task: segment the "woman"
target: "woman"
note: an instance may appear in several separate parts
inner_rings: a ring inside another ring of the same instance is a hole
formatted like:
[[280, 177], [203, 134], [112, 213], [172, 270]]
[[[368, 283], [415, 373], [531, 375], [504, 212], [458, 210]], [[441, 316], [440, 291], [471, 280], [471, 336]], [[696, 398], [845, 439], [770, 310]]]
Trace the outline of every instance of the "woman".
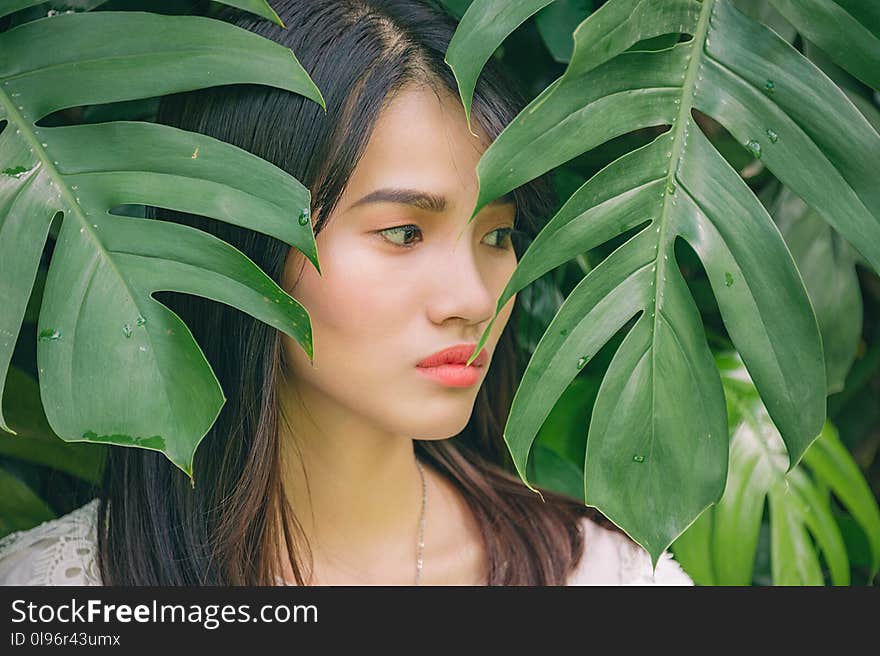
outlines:
[[[158, 122], [215, 136], [256, 154], [286, 170], [312, 190], [312, 215], [323, 276], [298, 251], [271, 237], [226, 224], [166, 210], [155, 211], [156, 218], [183, 222], [217, 235], [245, 253], [309, 310], [314, 336], [314, 366], [293, 339], [231, 307], [201, 298], [168, 292], [155, 295], [186, 321], [228, 396], [218, 420], [195, 454], [196, 487], [158, 451], [112, 448], [100, 496], [69, 515], [7, 538], [0, 562], [7, 583], [110, 583], [118, 585], [304, 585], [375, 584], [549, 585], [599, 583], [692, 583], [667, 552], [653, 574], [648, 554], [599, 513], [577, 501], [544, 490], [540, 499], [514, 475], [501, 434], [520, 372], [515, 350], [516, 300], [512, 298], [499, 317], [475, 366], [437, 365], [431, 356], [446, 349], [453, 363], [471, 355], [525, 246], [518, 238], [536, 234], [534, 220], [552, 211], [549, 181], [540, 178], [487, 207], [468, 225], [477, 194], [476, 165], [483, 150], [525, 104], [493, 58], [479, 79], [473, 105], [474, 136], [468, 130], [454, 78], [442, 59], [456, 23], [440, 9], [418, 0], [285, 0], [272, 3], [287, 28], [236, 14], [235, 23], [290, 47], [323, 93], [328, 113], [298, 95], [254, 85], [208, 89], [162, 99]], [[96, 531], [100, 516], [110, 530]]]

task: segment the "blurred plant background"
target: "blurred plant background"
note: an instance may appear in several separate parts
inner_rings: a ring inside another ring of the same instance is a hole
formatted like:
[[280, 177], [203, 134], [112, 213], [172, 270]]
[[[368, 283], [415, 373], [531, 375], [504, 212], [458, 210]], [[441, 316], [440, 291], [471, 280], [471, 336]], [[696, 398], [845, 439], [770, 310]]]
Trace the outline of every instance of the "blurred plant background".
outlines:
[[[700, 311], [724, 386], [731, 439], [730, 470], [723, 500], [705, 511], [671, 547], [676, 557], [698, 584], [770, 585], [775, 584], [876, 585], [880, 554], [880, 339], [880, 278], [840, 236], [777, 179], [717, 122], [699, 114], [700, 127], [761, 200], [776, 223], [801, 272], [819, 322], [825, 352], [828, 386], [826, 428], [799, 465], [786, 477], [787, 456], [780, 439], [730, 341], [700, 261], [681, 239], [675, 255]], [[0, 434], [0, 537], [66, 513], [93, 498], [108, 445], [64, 442], [52, 434], [41, 407], [36, 367], [37, 321], [41, 291], [54, 241], [50, 239], [14, 354], [3, 402], [9, 424], [19, 435]], [[598, 387], [626, 331], [620, 331], [579, 373], [540, 430], [529, 463], [530, 481], [582, 499], [585, 437]], [[578, 24], [604, 3], [599, 0], [557, 0], [519, 27], [495, 53], [518, 78], [529, 100], [563, 73], [572, 51], [572, 33]], [[548, 273], [521, 292], [526, 319], [518, 328], [523, 367], [564, 299], [583, 277], [627, 237], [622, 235]], [[770, 27], [821, 68], [838, 85], [875, 128], [880, 132], [880, 94], [833, 64], [827, 56], [764, 1], [737, 0], [736, 7]], [[71, 0], [45, 3], [0, 19], [0, 32], [57, 11], [146, 10], [160, 13], [212, 15], [216, 3], [190, 0]], [[653, 140], [662, 129], [645, 129], [626, 134], [564, 164], [552, 173], [560, 203], [598, 171], [622, 155]], [[62, 110], [40, 122], [45, 126], [118, 120], [151, 120], [158, 98]], [[442, 0], [451, 13], [462, 16], [470, 0]], [[667, 37], [658, 37], [654, 47], [672, 45]], [[130, 212], [140, 216], [142, 208], [131, 205]]]

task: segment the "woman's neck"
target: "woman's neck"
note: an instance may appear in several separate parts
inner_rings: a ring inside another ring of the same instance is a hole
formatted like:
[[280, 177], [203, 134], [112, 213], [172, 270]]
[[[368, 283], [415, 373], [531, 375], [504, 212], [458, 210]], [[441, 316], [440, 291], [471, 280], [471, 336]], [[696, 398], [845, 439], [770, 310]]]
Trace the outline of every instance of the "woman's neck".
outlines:
[[382, 432], [360, 418], [351, 416], [319, 394], [300, 394], [285, 395], [285, 414], [291, 426], [282, 425], [280, 437], [285, 492], [313, 553], [318, 576], [320, 568], [349, 572], [353, 581], [357, 576], [369, 578], [372, 571], [387, 573], [396, 566], [406, 580], [415, 578], [416, 548], [422, 505], [422, 485], [411, 437]]
[[[351, 417], [319, 395], [303, 398], [301, 394], [287, 394], [284, 399], [288, 427], [283, 422], [280, 433], [285, 494], [308, 542], [315, 570], [303, 574], [311, 585], [412, 585], [415, 581], [419, 524], [422, 511], [422, 484], [411, 437], [378, 432], [361, 418]], [[485, 585], [488, 560], [478, 525], [460, 490], [436, 469], [425, 462], [426, 502], [422, 584]], [[284, 558], [283, 579], [291, 584], [295, 579], [289, 560]]]

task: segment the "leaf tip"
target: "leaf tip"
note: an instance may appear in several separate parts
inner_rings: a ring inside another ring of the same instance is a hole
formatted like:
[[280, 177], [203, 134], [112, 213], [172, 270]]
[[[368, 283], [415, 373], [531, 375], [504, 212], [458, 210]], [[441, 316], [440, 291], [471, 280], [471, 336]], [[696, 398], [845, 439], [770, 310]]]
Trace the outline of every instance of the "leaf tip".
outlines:
[[324, 111], [326, 116], [327, 110], [326, 103], [324, 97], [317, 86], [313, 81], [314, 90], [317, 95], [317, 101], [319, 105]]
[[519, 463], [514, 458], [514, 463], [521, 480], [526, 487], [531, 491], [537, 494], [541, 499], [542, 503], [546, 503], [546, 501], [542, 494], [540, 490], [532, 486], [527, 477], [525, 471], [521, 468]]
[[262, 6], [256, 13], [286, 29], [286, 26], [276, 12], [268, 2], [267, 0], [263, 0]]

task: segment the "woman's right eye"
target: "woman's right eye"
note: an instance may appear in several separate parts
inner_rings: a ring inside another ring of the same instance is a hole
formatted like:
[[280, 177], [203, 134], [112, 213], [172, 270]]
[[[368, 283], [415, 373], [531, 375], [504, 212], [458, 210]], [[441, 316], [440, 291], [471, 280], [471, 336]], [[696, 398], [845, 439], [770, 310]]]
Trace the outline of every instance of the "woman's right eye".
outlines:
[[408, 234], [411, 235], [415, 232], [421, 233], [421, 230], [417, 226], [410, 224], [398, 226], [378, 231], [387, 240], [396, 246], [404, 248], [411, 248], [413, 244], [401, 243], [386, 236], [386, 234], [391, 234], [397, 236], [405, 241]]

